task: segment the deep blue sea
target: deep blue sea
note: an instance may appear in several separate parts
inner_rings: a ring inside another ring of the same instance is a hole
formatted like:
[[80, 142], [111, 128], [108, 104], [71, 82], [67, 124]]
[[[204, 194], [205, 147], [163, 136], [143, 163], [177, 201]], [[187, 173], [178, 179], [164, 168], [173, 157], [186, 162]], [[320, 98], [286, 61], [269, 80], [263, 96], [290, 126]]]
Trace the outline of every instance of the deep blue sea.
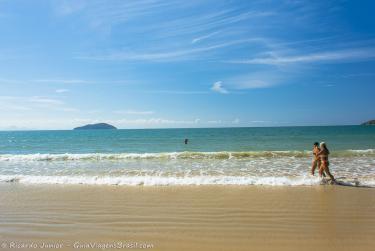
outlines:
[[[331, 152], [331, 165], [332, 173], [343, 180], [350, 182], [354, 180], [366, 185], [375, 186], [375, 126], [328, 126], [326, 127], [283, 127], [261, 128], [167, 129], [50, 131], [0, 131], [0, 181], [30, 183], [71, 184], [160, 185], [311, 185], [320, 184], [320, 178], [309, 174], [311, 163], [311, 150], [313, 142], [325, 141]], [[185, 138], [189, 139], [188, 144], [184, 144]]]

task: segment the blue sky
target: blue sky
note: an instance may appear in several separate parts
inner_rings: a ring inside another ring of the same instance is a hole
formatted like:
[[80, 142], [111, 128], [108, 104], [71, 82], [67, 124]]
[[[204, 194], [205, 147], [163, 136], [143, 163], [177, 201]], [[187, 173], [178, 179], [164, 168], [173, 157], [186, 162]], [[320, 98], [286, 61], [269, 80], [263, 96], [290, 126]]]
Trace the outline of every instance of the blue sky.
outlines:
[[0, 0], [0, 110], [1, 114], [0, 129], [67, 129], [87, 123], [108, 122], [120, 128], [216, 127], [233, 126], [275, 126], [356, 124], [374, 118], [375, 97], [375, 19], [372, 11], [375, 7], [374, 1], [314, 1], [290, 0], [236, 1], [202, 0], [178, 1], [172, 0], [102, 1], [90, 0], [54, 1]]

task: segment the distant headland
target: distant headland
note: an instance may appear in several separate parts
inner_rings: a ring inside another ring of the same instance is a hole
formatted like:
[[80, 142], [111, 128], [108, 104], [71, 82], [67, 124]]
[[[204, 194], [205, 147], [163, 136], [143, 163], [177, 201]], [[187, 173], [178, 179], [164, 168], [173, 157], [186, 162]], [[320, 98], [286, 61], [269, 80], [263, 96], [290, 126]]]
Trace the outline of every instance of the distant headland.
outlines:
[[364, 123], [360, 124], [363, 125], [375, 125], [375, 120], [371, 120], [369, 121], [368, 121]]
[[117, 129], [117, 128], [109, 124], [105, 123], [98, 123], [96, 124], [90, 124], [79, 127], [74, 128], [73, 130], [89, 130], [106, 129]]

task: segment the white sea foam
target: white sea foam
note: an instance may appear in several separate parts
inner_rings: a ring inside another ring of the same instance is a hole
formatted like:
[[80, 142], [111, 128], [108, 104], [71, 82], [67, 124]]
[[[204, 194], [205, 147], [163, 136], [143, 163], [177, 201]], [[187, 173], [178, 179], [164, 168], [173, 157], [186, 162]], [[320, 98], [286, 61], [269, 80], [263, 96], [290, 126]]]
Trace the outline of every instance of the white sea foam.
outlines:
[[[30, 184], [80, 184], [103, 185], [143, 185], [147, 186], [170, 185], [260, 185], [283, 186], [316, 185], [320, 183], [320, 179], [309, 175], [311, 163], [311, 151], [259, 151], [257, 152], [180, 152], [158, 153], [114, 153], [60, 154], [36, 154], [0, 155], [0, 182], [16, 182]], [[345, 177], [350, 184], [353, 179], [358, 179], [361, 185], [375, 186], [375, 149], [366, 150], [349, 150], [333, 153], [331, 160], [331, 170], [336, 177]]]
[[205, 176], [183, 177], [142, 176], [121, 176], [117, 177], [105, 176], [100, 177], [98, 176], [36, 176], [14, 175], [0, 175], [0, 182], [14, 182], [28, 184], [74, 184], [97, 185], [122, 185], [135, 186], [139, 185], [150, 186], [183, 186], [190, 185], [195, 186], [204, 185], [238, 185], [242, 186], [251, 185], [282, 186], [308, 186], [319, 185], [321, 181], [316, 177], [305, 176], [295, 177], [253, 177], [231, 176]]
[[351, 149], [347, 151], [350, 152], [362, 154], [375, 154], [375, 149], [371, 149], [359, 150], [354, 150]]
[[[80, 161], [89, 160], [93, 161], [108, 160], [146, 159], [239, 159], [265, 157], [268, 158], [291, 157], [311, 157], [311, 151], [256, 151], [234, 152], [229, 152], [225, 151], [219, 152], [175, 152], [153, 153], [95, 153], [73, 154], [71, 153], [59, 154], [4, 154], [0, 155], [0, 161], [15, 161], [19, 162], [36, 161]], [[346, 150], [333, 152], [332, 157], [375, 157], [375, 149], [367, 149], [365, 150]]]

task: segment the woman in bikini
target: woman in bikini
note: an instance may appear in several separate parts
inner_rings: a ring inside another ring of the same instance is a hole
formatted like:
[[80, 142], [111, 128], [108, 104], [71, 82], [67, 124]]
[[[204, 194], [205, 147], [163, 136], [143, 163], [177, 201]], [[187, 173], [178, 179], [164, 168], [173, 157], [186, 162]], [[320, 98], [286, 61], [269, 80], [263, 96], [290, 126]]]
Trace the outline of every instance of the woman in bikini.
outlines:
[[[320, 150], [319, 144], [320, 143], [316, 142], [313, 145], [313, 158], [312, 163], [311, 174], [314, 175], [315, 173], [315, 169], [318, 168], [319, 170], [320, 166], [320, 156], [319, 158], [318, 153]], [[321, 174], [325, 177], [326, 176], [324, 172]]]
[[323, 141], [320, 145], [320, 150], [317, 154], [317, 155], [320, 159], [320, 163], [319, 174], [321, 178], [324, 172], [330, 177], [332, 181], [335, 181], [334, 176], [330, 173], [329, 166], [329, 161], [328, 156], [330, 153], [325, 143]]

